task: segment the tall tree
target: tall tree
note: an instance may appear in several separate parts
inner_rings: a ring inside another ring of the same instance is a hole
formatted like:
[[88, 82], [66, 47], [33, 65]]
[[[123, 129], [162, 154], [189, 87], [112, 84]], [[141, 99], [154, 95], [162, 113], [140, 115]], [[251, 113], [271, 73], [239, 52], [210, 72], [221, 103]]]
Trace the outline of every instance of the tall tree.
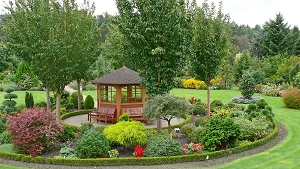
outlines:
[[[146, 88], [148, 97], [165, 94], [173, 88], [175, 75], [183, 68], [188, 44], [187, 32], [188, 25], [186, 11], [186, 1], [170, 0], [166, 1], [162, 0], [116, 0], [117, 7], [120, 15], [118, 18], [118, 27], [123, 36], [125, 41], [124, 46], [124, 55], [130, 64], [129, 67], [138, 71], [142, 77], [142, 85]], [[158, 131], [161, 130], [160, 120], [158, 120]]]
[[194, 73], [196, 74], [196, 78], [202, 80], [206, 83], [207, 87], [208, 112], [208, 116], [210, 116], [210, 89], [211, 81], [216, 75], [223, 58], [228, 54], [229, 46], [229, 35], [228, 16], [222, 13], [222, 4], [220, 2], [218, 12], [213, 2], [210, 7], [205, 0], [202, 6], [197, 8], [194, 19], [192, 23], [193, 28], [193, 32], [192, 45], [193, 55], [191, 56]]
[[74, 0], [65, 0], [61, 1], [53, 0], [15, 0], [13, 3], [11, 0], [6, 8], [10, 13], [5, 31], [9, 37], [18, 56], [20, 56], [30, 64], [38, 78], [43, 84], [51, 89], [55, 92], [56, 100], [56, 117], [59, 121], [60, 113], [60, 107], [61, 93], [63, 92], [64, 88], [73, 78], [70, 74], [74, 71], [73, 46], [71, 37], [72, 31], [76, 31], [76, 23], [69, 22], [72, 18], [77, 16], [74, 7], [77, 7]]
[[293, 49], [295, 47], [290, 45], [290, 38], [291, 36], [289, 28], [288, 23], [285, 23], [284, 20], [283, 15], [279, 12], [276, 16], [275, 20], [271, 20], [264, 25], [264, 34], [261, 41], [260, 47], [260, 53], [262, 57], [269, 56], [274, 56], [281, 53], [281, 54], [285, 53], [290, 54], [292, 54]]

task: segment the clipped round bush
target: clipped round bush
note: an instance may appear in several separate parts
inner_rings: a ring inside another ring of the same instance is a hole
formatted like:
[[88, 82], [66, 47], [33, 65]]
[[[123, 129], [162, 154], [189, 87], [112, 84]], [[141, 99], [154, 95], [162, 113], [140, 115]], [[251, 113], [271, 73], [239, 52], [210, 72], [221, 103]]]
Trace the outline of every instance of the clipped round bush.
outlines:
[[63, 132], [63, 126], [59, 123], [51, 112], [44, 109], [33, 108], [27, 110], [23, 113], [8, 117], [9, 123], [8, 128], [7, 128], [11, 135], [13, 147], [19, 150], [23, 153], [28, 154], [32, 156], [36, 156], [53, 149], [57, 146], [59, 141], [58, 136]]
[[255, 104], [249, 104], [247, 108], [250, 112], [253, 111], [257, 111], [257, 105]]
[[284, 92], [283, 95], [282, 99], [284, 103], [286, 106], [286, 107], [295, 109], [299, 109], [300, 107], [300, 90], [296, 88], [292, 88], [294, 89], [289, 89]]
[[81, 126], [79, 128], [79, 134], [83, 135], [84, 134], [88, 131], [90, 130], [94, 130], [95, 128], [96, 127], [92, 124], [94, 123], [88, 122], [84, 123], [81, 123]]
[[264, 99], [261, 99], [257, 101], [256, 104], [258, 109], [266, 109], [264, 108], [268, 105]]
[[243, 115], [243, 111], [237, 110], [236, 110], [232, 112], [231, 117], [238, 117], [242, 115]]
[[85, 133], [76, 143], [76, 156], [80, 158], [91, 158], [102, 157], [106, 157], [108, 152], [110, 149], [110, 144], [109, 142], [104, 135], [92, 130], [90, 131]]
[[235, 146], [240, 135], [240, 131], [239, 126], [232, 120], [234, 119], [228, 118], [224, 119], [219, 117], [211, 117], [210, 121], [205, 125], [205, 132], [201, 135], [199, 139], [200, 143], [204, 144], [206, 149], [210, 151], [220, 150], [233, 147]]
[[205, 105], [196, 104], [195, 109], [193, 112], [194, 115], [206, 115], [207, 113], [207, 109], [203, 106]]
[[85, 100], [84, 103], [84, 109], [93, 109], [94, 107], [94, 100], [92, 96], [90, 95], [88, 95]]
[[158, 135], [160, 136], [154, 136], [149, 139], [147, 146], [144, 151], [143, 156], [148, 157], [155, 157], [168, 156], [172, 156], [181, 155], [183, 151], [183, 150], [180, 143], [179, 142], [175, 140], [171, 140], [168, 136], [162, 135]]
[[107, 139], [113, 142], [113, 143], [117, 143], [121, 145], [127, 146], [132, 145], [143, 145], [147, 143], [147, 133], [146, 135], [144, 124], [138, 121], [121, 121], [116, 124], [112, 125], [111, 125], [105, 128], [103, 132]]
[[221, 107], [224, 106], [224, 105], [221, 100], [214, 100], [210, 103], [212, 104], [210, 105], [212, 109], [217, 107]]
[[122, 114], [119, 118], [119, 121], [133, 121], [131, 120], [133, 119], [129, 118], [129, 114], [127, 113]]

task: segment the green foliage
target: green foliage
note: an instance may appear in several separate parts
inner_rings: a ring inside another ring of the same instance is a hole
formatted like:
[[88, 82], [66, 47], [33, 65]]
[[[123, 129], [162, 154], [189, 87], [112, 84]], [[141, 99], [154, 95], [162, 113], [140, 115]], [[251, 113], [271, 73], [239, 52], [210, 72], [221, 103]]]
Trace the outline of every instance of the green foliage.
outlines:
[[251, 98], [253, 95], [255, 91], [254, 89], [255, 85], [254, 79], [250, 73], [248, 72], [244, 72], [242, 78], [239, 89], [244, 98], [248, 99], [252, 99]]
[[66, 125], [64, 127], [63, 133], [62, 131], [61, 135], [59, 135], [60, 142], [65, 142], [70, 140], [71, 139], [75, 138], [76, 135], [75, 134], [74, 127], [73, 127]]
[[[292, 73], [292, 75], [290, 79], [289, 73], [290, 75], [290, 70], [298, 63], [300, 63], [300, 57], [298, 56], [292, 56], [289, 58], [284, 58], [284, 60], [283, 60], [281, 65], [277, 68], [279, 68], [278, 73], [282, 78], [286, 79], [289, 83], [293, 82], [293, 79], [291, 79], [292, 78], [297, 74]], [[300, 69], [300, 64], [299, 67]], [[300, 70], [299, 68], [298, 71]]]
[[27, 108], [32, 108], [34, 106], [34, 102], [33, 98], [32, 93], [26, 92], [25, 97], [25, 104]]
[[77, 141], [76, 146], [76, 156], [80, 158], [93, 158], [106, 156], [108, 151], [110, 150], [110, 144], [109, 142], [104, 135], [99, 133], [95, 131], [90, 131], [86, 133]]
[[244, 116], [240, 116], [235, 118], [234, 117], [234, 122], [238, 125], [241, 131], [241, 133], [239, 139], [242, 140], [249, 140], [254, 141], [266, 135], [267, 131], [268, 127], [269, 129], [269, 124], [264, 116], [258, 116], [249, 120]]
[[189, 42], [188, 38], [189, 34], [188, 29], [189, 28], [187, 12], [184, 5], [175, 0], [167, 1], [156, 1], [155, 3], [145, 0], [137, 1], [121, 0], [117, 0], [116, 3], [118, 10], [120, 14], [117, 20], [118, 29], [121, 34], [122, 39], [121, 44], [124, 58], [131, 69], [139, 70], [140, 77], [142, 75], [142, 84], [147, 90], [147, 95], [150, 97], [154, 95], [160, 95], [168, 93], [174, 86], [174, 79], [183, 67], [188, 50], [187, 46]]
[[84, 103], [84, 108], [87, 109], [93, 109], [94, 107], [94, 100], [92, 96], [90, 95], [88, 95], [85, 100]]
[[293, 82], [294, 86], [296, 86], [299, 90], [300, 88], [300, 72], [298, 72], [294, 78], [294, 84]]
[[184, 126], [181, 128], [181, 132], [185, 135], [187, 140], [190, 142], [195, 142], [193, 143], [199, 142], [199, 138], [204, 132], [204, 130], [205, 128], [201, 126], [197, 127], [196, 127], [192, 125], [186, 125], [188, 126]]
[[90, 130], [94, 130], [95, 127], [94, 127], [93, 123], [89, 122], [85, 122], [87, 123], [81, 123], [81, 125], [78, 130], [79, 133], [79, 134], [83, 135], [84, 134]]
[[39, 101], [41, 102], [36, 102], [34, 106], [42, 108], [40, 107], [46, 107], [47, 105], [48, 104], [44, 101]]
[[253, 111], [257, 111], [257, 105], [255, 104], [249, 104], [247, 108], [247, 110], [251, 111], [249, 112]]
[[172, 130], [171, 129], [171, 122], [170, 124], [171, 119], [176, 118], [184, 118], [186, 114], [192, 111], [192, 106], [184, 99], [173, 95], [167, 94], [165, 95], [157, 95], [147, 100], [146, 105], [143, 110], [143, 115], [149, 119], [162, 119], [167, 121], [169, 130], [170, 137], [172, 137], [171, 134]]
[[74, 149], [72, 147], [71, 149], [71, 144], [72, 143], [68, 142], [63, 144], [62, 143], [61, 148], [59, 152], [59, 156], [65, 158], [76, 158], [76, 154], [74, 153], [76, 153]]
[[249, 70], [253, 60], [250, 54], [243, 52], [245, 53], [237, 54], [235, 59], [234, 62], [235, 78], [238, 81], [242, 79], [243, 72]]
[[132, 145], [145, 145], [143, 144], [147, 143], [147, 136], [145, 132], [145, 128], [143, 124], [141, 122], [137, 121], [121, 121], [116, 124], [112, 125], [111, 125], [105, 128], [103, 132], [107, 139], [113, 142], [117, 143], [121, 145], [127, 146]]
[[[78, 108], [78, 92], [73, 92], [70, 96], [69, 100], [71, 104], [72, 103], [75, 107], [76, 108]], [[81, 100], [83, 100], [83, 97], [81, 93], [80, 96]]]
[[194, 125], [197, 127], [201, 126], [204, 127], [205, 125], [209, 120], [209, 118], [207, 117], [199, 117], [201, 118], [197, 118], [195, 121]]
[[213, 109], [217, 107], [223, 107], [224, 105], [221, 100], [214, 100], [210, 103], [212, 104], [210, 105], [212, 109]]
[[11, 143], [11, 135], [8, 131], [4, 131], [4, 132], [0, 134], [0, 143], [2, 144], [6, 144]]
[[117, 158], [119, 154], [119, 152], [115, 149], [111, 150], [109, 150], [108, 153], [110, 158]]
[[10, 99], [17, 98], [19, 97], [16, 94], [10, 93], [14, 91], [14, 89], [10, 87], [6, 87], [8, 88], [5, 88], [5, 92], [9, 93], [7, 94], [6, 95], [5, 93], [4, 98], [9, 100], [4, 100], [2, 103], [3, 106], [0, 109], [1, 110], [6, 111], [4, 112], [10, 113], [16, 111], [16, 106], [15, 108], [16, 102], [16, 101]]
[[129, 114], [127, 113], [122, 114], [119, 118], [119, 121], [133, 121], [131, 120], [133, 119], [129, 118]]
[[207, 108], [203, 105], [199, 104], [195, 104], [195, 110], [193, 111], [193, 115], [202, 115], [203, 116], [207, 114]]
[[263, 109], [268, 105], [264, 99], [261, 99], [257, 101], [256, 104], [258, 109]]
[[274, 56], [278, 54], [283, 53], [292, 54], [294, 46], [290, 44], [290, 32], [289, 28], [288, 23], [284, 23], [284, 19], [282, 14], [278, 13], [277, 15], [276, 13], [276, 17], [273, 21], [273, 19], [270, 20], [264, 25], [263, 32], [264, 33], [259, 47], [260, 52], [260, 56], [265, 57], [270, 56]]
[[217, 116], [223, 118], [231, 117], [231, 115], [234, 110], [235, 109], [220, 107], [218, 107], [214, 109], [214, 112], [212, 112], [212, 116]]
[[181, 145], [178, 141], [172, 140], [167, 136], [160, 135], [162, 136], [155, 136], [150, 138], [148, 142], [147, 146], [144, 151], [143, 156], [148, 157], [153, 157], [170, 156], [174, 156], [182, 154], [182, 150], [183, 152]]
[[205, 125], [205, 132], [200, 136], [199, 141], [205, 145], [205, 148], [211, 151], [219, 150], [228, 148], [233, 147], [234, 147], [240, 135], [240, 130], [238, 125], [234, 123], [233, 119], [229, 118], [224, 119], [219, 117], [211, 117], [210, 121]]

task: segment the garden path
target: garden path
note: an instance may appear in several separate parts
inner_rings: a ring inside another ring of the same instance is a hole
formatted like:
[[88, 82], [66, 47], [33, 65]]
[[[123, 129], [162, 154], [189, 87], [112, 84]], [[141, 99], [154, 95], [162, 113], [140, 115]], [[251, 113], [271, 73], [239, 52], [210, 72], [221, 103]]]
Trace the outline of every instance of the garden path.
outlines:
[[[65, 86], [64, 90], [65, 88], [65, 92], [66, 91], [70, 93], [76, 92], [78, 91], [74, 89], [69, 86]], [[97, 108], [97, 100], [95, 100], [94, 103], [94, 107]], [[83, 98], [84, 101], [86, 97], [86, 95], [82, 94]]]

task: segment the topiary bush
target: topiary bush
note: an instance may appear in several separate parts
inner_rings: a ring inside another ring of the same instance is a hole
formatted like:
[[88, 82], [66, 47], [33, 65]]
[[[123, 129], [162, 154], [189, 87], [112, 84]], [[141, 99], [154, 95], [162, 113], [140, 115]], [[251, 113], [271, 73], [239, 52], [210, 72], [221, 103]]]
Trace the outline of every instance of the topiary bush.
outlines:
[[76, 142], [76, 156], [80, 158], [91, 158], [102, 157], [106, 157], [108, 152], [110, 149], [110, 144], [109, 142], [104, 135], [99, 133], [94, 130], [91, 130], [87, 132]]
[[85, 100], [84, 103], [84, 109], [93, 109], [94, 107], [94, 100], [92, 96], [90, 95], [88, 95]]
[[289, 89], [284, 92], [283, 95], [282, 99], [284, 103], [286, 106], [286, 107], [295, 109], [299, 109], [300, 107], [300, 90], [296, 88], [292, 88], [294, 89]]
[[175, 140], [171, 140], [168, 136], [162, 135], [158, 135], [160, 136], [154, 136], [149, 139], [147, 146], [144, 151], [143, 156], [146, 157], [153, 157], [170, 156], [174, 156], [181, 155], [183, 151], [183, 150], [180, 143], [179, 142]]
[[115, 143], [126, 146], [133, 145], [143, 145], [147, 143], [147, 133], [146, 135], [144, 124], [138, 121], [121, 121], [116, 124], [112, 125], [111, 125], [105, 128], [103, 132], [107, 139]]
[[15, 103], [17, 102], [11, 99], [18, 98], [18, 96], [16, 94], [10, 93], [14, 91], [14, 89], [9, 87], [5, 89], [5, 92], [9, 94], [5, 94], [4, 97], [5, 100], [2, 102], [2, 105], [0, 110], [2, 110], [8, 113], [9, 113], [13, 112], [17, 110], [17, 108], [15, 107], [17, 103]]
[[256, 102], [257, 108], [261, 110], [262, 109], [266, 109], [264, 108], [268, 105], [264, 99], [261, 99]]
[[210, 105], [212, 109], [217, 108], [215, 107], [220, 107], [224, 106], [224, 105], [221, 100], [214, 100], [210, 103], [212, 104]]
[[247, 109], [249, 112], [253, 111], [257, 111], [257, 105], [255, 104], [249, 104], [247, 108]]
[[28, 154], [32, 156], [36, 156], [53, 149], [57, 146], [59, 141], [58, 136], [63, 132], [63, 127], [56, 119], [52, 113], [43, 109], [34, 108], [26, 110], [24, 113], [8, 117], [9, 123], [7, 130], [10, 132], [12, 140], [13, 147], [20, 151], [22, 153]]
[[243, 73], [242, 78], [239, 89], [244, 98], [249, 99], [252, 97], [255, 91], [255, 82], [253, 77], [250, 73], [246, 71], [246, 72]]
[[240, 131], [239, 126], [235, 123], [234, 123], [233, 119], [229, 118], [224, 119], [219, 117], [211, 117], [210, 121], [205, 125], [205, 130], [203, 134], [201, 135], [199, 139], [200, 143], [204, 144], [206, 149], [210, 151], [220, 150], [233, 147], [235, 146], [238, 139], [240, 135]]

